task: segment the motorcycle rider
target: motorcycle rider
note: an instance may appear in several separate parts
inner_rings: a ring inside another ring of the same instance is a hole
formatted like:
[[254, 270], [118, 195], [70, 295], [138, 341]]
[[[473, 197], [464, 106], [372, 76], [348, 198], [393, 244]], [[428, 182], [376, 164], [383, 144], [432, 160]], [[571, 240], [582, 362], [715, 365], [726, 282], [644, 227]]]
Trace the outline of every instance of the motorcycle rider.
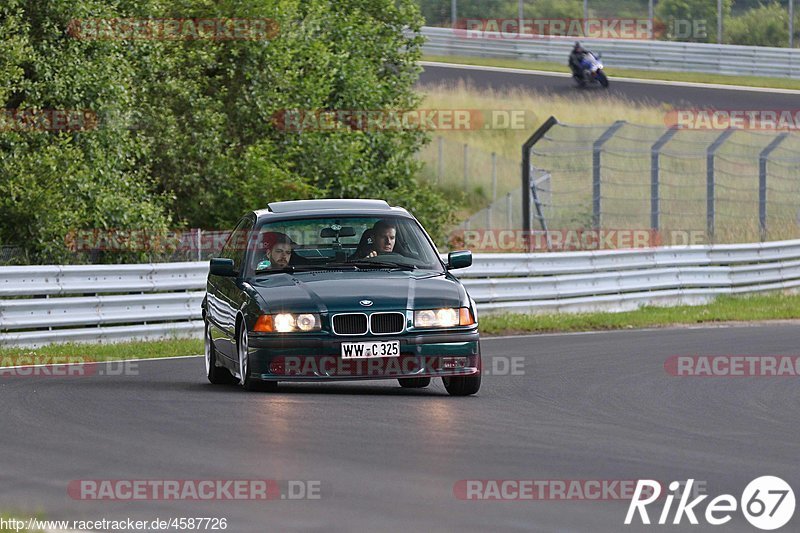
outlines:
[[569, 60], [568, 64], [571, 69], [573, 76], [577, 79], [582, 79], [583, 76], [581, 64], [584, 58], [589, 52], [589, 51], [582, 47], [581, 42], [576, 42], [569, 56]]

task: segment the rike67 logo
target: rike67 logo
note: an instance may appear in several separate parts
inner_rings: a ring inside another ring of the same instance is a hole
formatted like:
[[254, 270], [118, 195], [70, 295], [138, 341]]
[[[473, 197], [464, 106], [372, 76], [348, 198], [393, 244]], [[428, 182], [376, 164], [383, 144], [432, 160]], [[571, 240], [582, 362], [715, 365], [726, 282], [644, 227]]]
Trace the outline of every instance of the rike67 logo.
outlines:
[[[722, 525], [728, 523], [739, 506], [747, 521], [760, 530], [775, 530], [787, 524], [792, 518], [795, 508], [795, 495], [789, 484], [782, 479], [774, 476], [762, 476], [751, 481], [744, 490], [739, 501], [731, 494], [723, 494], [714, 498], [707, 503], [704, 514], [700, 512], [700, 505], [709, 495], [701, 495], [691, 500], [693, 479], [686, 480], [685, 490], [680, 491], [679, 500], [670, 524], [679, 525], [685, 517], [690, 524], [698, 525], [698, 514], [710, 525]], [[662, 495], [662, 486], [657, 480], [638, 480], [624, 523], [630, 526], [638, 512], [642, 524], [651, 524], [647, 506], [657, 501]], [[669, 523], [673, 502], [682, 484], [674, 480], [668, 487], [672, 494], [667, 494], [656, 523], [662, 525]]]

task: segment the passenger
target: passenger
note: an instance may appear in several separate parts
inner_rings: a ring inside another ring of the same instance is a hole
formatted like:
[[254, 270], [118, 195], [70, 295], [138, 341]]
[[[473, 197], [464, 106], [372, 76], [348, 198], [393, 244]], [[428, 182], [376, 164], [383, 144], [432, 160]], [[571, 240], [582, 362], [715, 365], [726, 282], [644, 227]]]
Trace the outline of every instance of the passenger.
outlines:
[[293, 250], [296, 245], [286, 234], [278, 232], [268, 232], [263, 235], [262, 240], [265, 253], [264, 259], [258, 263], [256, 270], [263, 270], [268, 269], [275, 270], [284, 269], [288, 267]]

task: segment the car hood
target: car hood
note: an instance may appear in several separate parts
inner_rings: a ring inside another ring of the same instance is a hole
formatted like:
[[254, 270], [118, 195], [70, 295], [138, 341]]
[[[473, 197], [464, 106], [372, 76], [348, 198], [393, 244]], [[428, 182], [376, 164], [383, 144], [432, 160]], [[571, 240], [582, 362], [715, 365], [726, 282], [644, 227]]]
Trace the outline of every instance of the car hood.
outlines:
[[[249, 284], [258, 295], [264, 313], [293, 312], [312, 312], [331, 313], [347, 311], [421, 309], [469, 306], [466, 291], [458, 280], [450, 274], [421, 271], [388, 271], [373, 270], [367, 271], [276, 273], [249, 280]], [[359, 303], [366, 300], [373, 301], [372, 306], [364, 306]]]

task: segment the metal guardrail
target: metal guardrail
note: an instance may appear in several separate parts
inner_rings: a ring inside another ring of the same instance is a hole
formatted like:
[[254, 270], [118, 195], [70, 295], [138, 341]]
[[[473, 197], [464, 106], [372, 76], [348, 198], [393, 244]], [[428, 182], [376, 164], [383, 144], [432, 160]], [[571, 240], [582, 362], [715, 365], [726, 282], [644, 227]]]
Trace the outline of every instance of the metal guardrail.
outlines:
[[0, 345], [32, 346], [56, 342], [100, 342], [171, 337], [198, 337], [203, 331], [200, 305], [204, 296], [208, 262], [185, 262], [154, 264], [66, 266], [22, 266], [0, 267]]
[[[720, 74], [764, 76], [800, 79], [800, 49], [660, 41], [653, 40], [595, 39], [579, 39], [589, 49], [602, 53], [602, 58], [613, 76], [613, 67], [647, 70], [684, 71]], [[425, 53], [433, 55], [458, 55], [509, 58], [565, 64], [575, 39], [571, 38], [527, 35], [517, 38], [512, 34], [484, 32], [479, 36], [467, 35], [467, 30], [456, 30], [449, 28], [423, 27], [422, 34], [428, 39], [422, 48]]]
[[[704, 303], [719, 295], [793, 289], [800, 287], [800, 240], [748, 244], [670, 247], [653, 249], [519, 254], [478, 254], [471, 267], [457, 272], [477, 304], [480, 312], [533, 312], [622, 311], [644, 305], [667, 305]], [[0, 267], [0, 345], [38, 345], [55, 342], [100, 342], [171, 337], [198, 337], [202, 334], [201, 307], [209, 263], [203, 262], [161, 264], [21, 267]]]

